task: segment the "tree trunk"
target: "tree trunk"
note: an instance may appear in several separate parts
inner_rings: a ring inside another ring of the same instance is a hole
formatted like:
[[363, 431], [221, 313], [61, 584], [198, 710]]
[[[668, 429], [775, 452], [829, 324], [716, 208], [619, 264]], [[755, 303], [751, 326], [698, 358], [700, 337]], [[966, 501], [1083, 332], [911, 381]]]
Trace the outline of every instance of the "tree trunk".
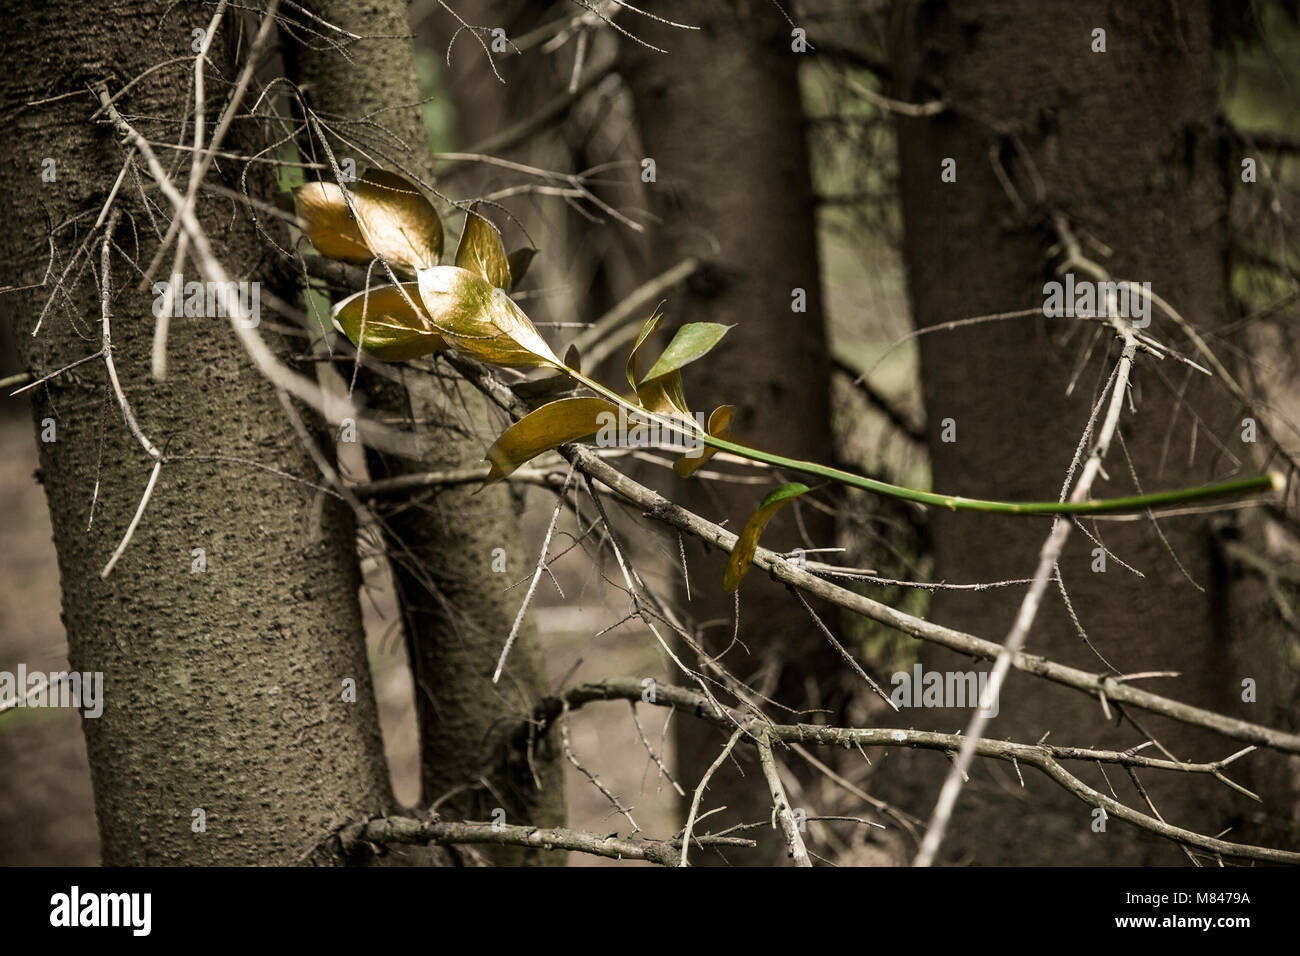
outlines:
[[[166, 381], [149, 378], [153, 296], [137, 290], [141, 269], [156, 250], [156, 236], [130, 173], [114, 203], [126, 217], [112, 238], [112, 349], [122, 388], [144, 433], [169, 456], [132, 541], [109, 577], [100, 574], [134, 514], [152, 465], [108, 392], [102, 359], [59, 375], [32, 393], [38, 434], [54, 425], [56, 440], [40, 444], [41, 466], [58, 552], [71, 666], [104, 675], [103, 716], [84, 721], [105, 864], [284, 864], [339, 861], [336, 849], [314, 847], [341, 823], [392, 809], [362, 631], [352, 515], [344, 505], [299, 481], [242, 462], [254, 462], [317, 484], [320, 477], [270, 384], [252, 366], [224, 317], [173, 319]], [[93, 269], [75, 268], [34, 337], [32, 332], [63, 265], [85, 237], [124, 162], [125, 152], [108, 124], [91, 118], [98, 104], [86, 85], [106, 78], [111, 93], [169, 56], [192, 57], [190, 29], [207, 27], [207, 18], [180, 21], [167, 3], [140, 0], [107, 4], [5, 5], [0, 91], [10, 122], [0, 152], [13, 177], [9, 223], [0, 241], [7, 285], [42, 284], [53, 230], [58, 256], [47, 284], [5, 297], [26, 367], [41, 376], [98, 350], [102, 316], [96, 281], [103, 233], [86, 248]], [[178, 142], [177, 120], [192, 115], [189, 62], [143, 76], [117, 105], [154, 142]], [[245, 217], [223, 200], [202, 202], [199, 214], [233, 280], [255, 279], [263, 248]], [[212, 73], [234, 76], [233, 12], [211, 49]], [[55, 161], [56, 182], [40, 178], [46, 156]], [[170, 216], [170, 204], [146, 184], [152, 200]], [[238, 189], [238, 173], [225, 166], [225, 186]], [[355, 703], [344, 702], [346, 681], [355, 681]], [[207, 571], [195, 572], [198, 548], [204, 549]]]
[[[1067, 5], [1014, 0], [995, 3], [902, 3], [896, 11], [896, 96], [917, 101], [939, 94], [950, 108], [935, 118], [898, 120], [906, 267], [917, 328], [961, 318], [1041, 306], [1059, 254], [1051, 214], [1064, 214], [1076, 235], [1100, 240], [1083, 251], [1117, 278], [1146, 282], [1203, 333], [1226, 325], [1226, 199], [1207, 4], [1141, 0], [1122, 5], [1094, 0]], [[939, 332], [919, 340], [934, 486], [943, 492], [984, 498], [1045, 500], [1056, 497], [1093, 405], [1118, 355], [1113, 336], [1103, 331], [1071, 394], [1066, 391], [1096, 324], [1037, 316]], [[1195, 705], [1268, 723], [1264, 714], [1241, 702], [1241, 680], [1269, 667], [1239, 661], [1222, 607], [1226, 583], [1214, 554], [1214, 529], [1231, 518], [1190, 515], [1151, 521], [1082, 522], [1113, 553], [1099, 572], [1095, 543], [1077, 529], [1060, 564], [1061, 579], [1090, 642], [1121, 672], [1177, 669], [1182, 676], [1145, 685]], [[1023, 791], [1013, 773], [977, 763], [948, 832], [944, 857], [983, 864], [1176, 864], [1186, 859], [1174, 845], [1112, 823], [1097, 833], [1093, 812], [1044, 778], [1026, 771]], [[1135, 486], [1127, 456], [1144, 490], [1192, 485], [1256, 467], [1241, 440], [1241, 411], [1223, 389], [1186, 367], [1140, 355], [1120, 431], [1093, 495], [1130, 494]], [[1210, 760], [1235, 750], [1221, 739], [1162, 719], [1134, 714], [1140, 725], [1108, 723], [1096, 701], [1013, 671], [988, 734], [1032, 743], [1050, 731], [1054, 743], [1124, 749], [1153, 736], [1180, 759]], [[935, 510], [936, 580], [960, 583], [1024, 578], [1033, 571], [1049, 522]], [[1211, 835], [1235, 825], [1252, 804], [1227, 788], [1178, 774], [1147, 772], [1140, 777], [1164, 820]], [[1024, 591], [1015, 588], [935, 593], [932, 618], [999, 641], [1005, 637]], [[1083, 641], [1054, 587], [1030, 635], [1027, 651], [1091, 670], [1108, 670]], [[906, 754], [890, 759], [890, 780], [906, 793], [912, 811], [927, 814], [949, 765], [940, 755]], [[905, 721], [947, 731], [966, 726], [970, 710], [905, 711]], [[926, 647], [921, 658], [926, 670], [972, 670], [973, 663]], [[1149, 333], [1190, 352], [1174, 323], [1154, 312]], [[991, 154], [999, 158], [1030, 212], [1020, 216], [996, 174]], [[1147, 810], [1126, 774], [1109, 774], [1119, 799]], [[1039, 200], [1016, 145], [1031, 158], [1044, 192]], [[1078, 767], [1091, 785], [1110, 792], [1095, 768]], [[956, 182], [940, 181], [943, 160], [956, 159]], [[1232, 357], [1234, 340], [1209, 337], [1222, 356]], [[1106, 52], [1092, 52], [1095, 28], [1105, 28]]]
[[[523, 594], [505, 589], [529, 570], [510, 488], [504, 484], [478, 491], [470, 484], [419, 492], [392, 513], [382, 515], [413, 668], [420, 736], [423, 801], [429, 803], [451, 794], [439, 809], [448, 818], [489, 819], [500, 805], [509, 824], [560, 825], [565, 817], [558, 753], [543, 739], [532, 756], [510, 749], [507, 732], [547, 693], [545, 661], [531, 617], [524, 623], [499, 685], [491, 679]], [[400, 161], [427, 182], [434, 182], [434, 165], [423, 120], [405, 4], [398, 0], [375, 0], [362, 4], [336, 0], [317, 0], [310, 7], [333, 25], [370, 38], [356, 45], [351, 63], [320, 43], [293, 51], [298, 79], [310, 90], [316, 108], [336, 116], [363, 117], [384, 109], [383, 127], [407, 146]], [[483, 462], [487, 436], [504, 427], [480, 394], [457, 379], [402, 370], [404, 388], [373, 374], [362, 381], [374, 405], [391, 417], [416, 424], [421, 457], [413, 462], [372, 453], [369, 460], [374, 478], [471, 466]], [[563, 864], [562, 854], [493, 847], [483, 851], [499, 863]], [[458, 214], [448, 222], [447, 248], [454, 251]], [[495, 548], [504, 551], [504, 574], [494, 559]], [[357, 155], [358, 176], [368, 162]]]
[[[770, 4], [753, 0], [707, 3], [680, 3], [662, 15], [702, 27], [691, 32], [638, 25], [637, 35], [670, 52], [665, 56], [628, 42], [628, 75], [646, 156], [655, 162], [656, 181], [645, 186], [652, 210], [661, 220], [652, 237], [656, 273], [693, 254], [706, 266], [666, 303], [667, 329], [695, 320], [737, 325], [703, 363], [686, 372], [686, 395], [696, 410], [726, 403], [738, 406], [732, 431], [742, 441], [797, 458], [830, 460], [829, 374], [813, 204], [797, 70], [788, 24]], [[740, 647], [733, 647], [723, 664], [785, 706], [829, 711], [799, 718], [836, 720], [846, 699], [845, 669], [796, 598], [760, 575], [749, 575], [741, 591]], [[688, 545], [692, 589], [687, 610], [698, 624], [713, 623], [700, 637], [710, 653], [720, 653], [732, 641], [734, 601], [721, 587], [726, 555], [704, 556]], [[727, 822], [767, 822], [772, 808], [755, 761], [738, 754], [744, 777], [729, 762], [710, 783], [709, 805], [727, 805]], [[685, 505], [738, 531], [765, 492], [743, 485], [703, 485], [695, 478], [679, 490]], [[797, 505], [780, 513], [764, 533], [763, 545], [783, 551], [834, 545], [835, 525], [824, 513]], [[727, 735], [681, 723], [677, 736], [683, 785], [692, 789], [715, 758]], [[775, 831], [766, 832], [767, 860], [784, 859], [785, 849]], [[796, 290], [801, 290], [807, 311], [794, 311]], [[698, 863], [722, 862], [718, 854], [699, 854]], [[804, 764], [787, 764], [803, 778]]]

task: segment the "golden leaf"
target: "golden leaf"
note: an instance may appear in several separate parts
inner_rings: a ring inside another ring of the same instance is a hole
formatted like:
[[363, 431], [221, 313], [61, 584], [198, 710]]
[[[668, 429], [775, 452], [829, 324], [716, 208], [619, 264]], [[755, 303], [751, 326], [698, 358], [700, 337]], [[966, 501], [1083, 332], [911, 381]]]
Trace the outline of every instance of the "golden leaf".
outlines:
[[417, 283], [402, 283], [405, 295], [394, 286], [383, 286], [356, 293], [336, 304], [333, 311], [334, 324], [353, 343], [378, 359], [389, 362], [404, 361], [420, 357], [445, 348], [446, 344], [439, 333], [433, 328], [428, 315], [423, 309]]
[[439, 266], [418, 271], [417, 278], [422, 303], [428, 311], [433, 325], [451, 347], [467, 355], [493, 365], [512, 367], [562, 367], [562, 363], [519, 307], [501, 289], [493, 289], [483, 277], [458, 266]]
[[455, 255], [455, 265], [480, 275], [494, 288], [511, 289], [511, 269], [500, 236], [494, 226], [476, 212], [476, 204], [467, 214], [466, 223]]
[[[735, 405], [723, 405], [714, 409], [708, 420], [707, 431], [711, 436], [725, 440], [730, 440], [729, 426], [735, 411]], [[717, 448], [703, 444], [700, 455], [694, 457], [683, 456], [674, 463], [674, 471], [681, 478], [689, 478], [710, 459], [717, 453]]]
[[510, 474], [523, 464], [541, 454], [567, 443], [595, 437], [605, 423], [601, 419], [601, 414], [608, 413], [618, 419], [618, 407], [609, 401], [591, 396], [563, 399], [543, 405], [508, 428], [490, 448], [487, 455], [492, 467], [485, 483], [492, 483]]
[[774, 515], [783, 505], [809, 491], [806, 485], [796, 482], [781, 486], [769, 494], [746, 522], [731, 553], [724, 578], [725, 591], [732, 592], [737, 590], [743, 577], [751, 566], [761, 532]]
[[373, 256], [348, 208], [341, 189], [337, 184], [326, 182], [309, 182], [293, 191], [295, 211], [303, 231], [313, 246], [323, 255], [334, 259], [353, 262], [368, 262]]
[[401, 176], [381, 170], [369, 170], [350, 189], [355, 218], [342, 188], [337, 183], [319, 182], [308, 183], [294, 191], [295, 209], [309, 240], [324, 256], [364, 264], [377, 256], [401, 271], [412, 271], [436, 265], [441, 254], [443, 239], [441, 223], [433, 207], [415, 186]]

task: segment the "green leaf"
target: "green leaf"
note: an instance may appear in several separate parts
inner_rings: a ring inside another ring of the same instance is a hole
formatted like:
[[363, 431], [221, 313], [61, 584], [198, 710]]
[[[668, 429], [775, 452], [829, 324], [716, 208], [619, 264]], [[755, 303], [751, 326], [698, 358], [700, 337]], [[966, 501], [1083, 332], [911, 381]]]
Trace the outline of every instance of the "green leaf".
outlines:
[[511, 284], [511, 270], [499, 233], [493, 225], [477, 213], [476, 203], [467, 214], [466, 223], [455, 255], [455, 265], [480, 275], [494, 288], [510, 289]]
[[727, 592], [733, 592], [737, 590], [743, 577], [749, 569], [756, 551], [760, 534], [771, 519], [782, 506], [810, 490], [806, 485], [796, 482], [783, 485], [770, 493], [746, 522], [732, 551], [724, 577], [724, 587]]
[[538, 250], [526, 247], [517, 250], [508, 256], [508, 263], [511, 280], [510, 290], [516, 287], [524, 278], [532, 261]]
[[562, 367], [562, 363], [523, 312], [500, 288], [495, 289], [480, 275], [456, 266], [437, 266], [417, 272], [417, 280], [422, 303], [428, 311], [432, 325], [440, 332], [449, 346], [464, 354], [490, 364], [508, 367]]
[[488, 450], [487, 458], [491, 463], [491, 469], [485, 483], [490, 484], [508, 475], [525, 463], [545, 452], [564, 444], [594, 437], [609, 420], [601, 421], [601, 413], [611, 413], [617, 422], [619, 408], [609, 401], [591, 396], [557, 400], [542, 406], [508, 428]]
[[332, 313], [335, 326], [355, 345], [377, 358], [389, 362], [404, 361], [420, 357], [445, 348], [447, 344], [431, 323], [430, 318], [422, 307], [417, 282], [401, 284], [405, 294], [394, 286], [388, 285], [356, 293], [336, 304]]
[[721, 339], [732, 326], [715, 323], [688, 323], [679, 329], [667, 347], [642, 381], [648, 381], [678, 370], [708, 353]]

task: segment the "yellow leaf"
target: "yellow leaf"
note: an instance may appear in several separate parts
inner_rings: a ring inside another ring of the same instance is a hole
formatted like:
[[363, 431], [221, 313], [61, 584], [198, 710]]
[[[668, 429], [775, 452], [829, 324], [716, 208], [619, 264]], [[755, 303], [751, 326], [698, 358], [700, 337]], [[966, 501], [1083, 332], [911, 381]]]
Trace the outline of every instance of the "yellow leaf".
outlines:
[[[725, 440], [730, 440], [729, 426], [735, 411], [735, 405], [723, 405], [714, 409], [708, 420], [707, 431], [711, 436]], [[689, 478], [710, 459], [717, 453], [717, 449], [704, 444], [699, 455], [695, 457], [684, 456], [675, 462], [674, 471], [681, 478]]]
[[511, 289], [511, 269], [500, 236], [494, 226], [476, 213], [476, 204], [467, 215], [466, 222], [455, 256], [455, 265], [480, 275], [494, 288]]
[[310, 182], [294, 190], [293, 196], [296, 215], [304, 232], [311, 243], [322, 255], [338, 260], [367, 263], [373, 256], [348, 208], [341, 189], [337, 184], [326, 182]]
[[483, 277], [457, 266], [438, 266], [418, 271], [417, 280], [421, 299], [430, 316], [431, 322], [451, 348], [492, 365], [512, 367], [562, 367], [561, 361], [553, 352], [521, 309], [500, 289], [493, 289]]
[[785, 504], [810, 490], [806, 485], [796, 482], [781, 486], [769, 494], [746, 522], [731, 553], [724, 578], [724, 587], [727, 592], [733, 592], [737, 590], [743, 577], [751, 566], [761, 532], [779, 509]]
[[294, 191], [295, 208], [307, 238], [325, 256], [351, 262], [366, 263], [377, 256], [401, 271], [412, 271], [436, 265], [441, 254], [443, 239], [441, 223], [433, 207], [415, 186], [401, 176], [381, 170], [369, 170], [350, 189], [355, 218], [341, 186], [330, 182], [308, 183]]
[[680, 372], [674, 371], [638, 385], [636, 391], [638, 400], [643, 407], [650, 411], [664, 415], [694, 419], [684, 395]]
[[592, 438], [610, 421], [600, 417], [605, 413], [611, 414], [615, 423], [618, 418], [618, 407], [609, 401], [591, 396], [563, 399], [543, 405], [508, 428], [490, 448], [487, 455], [492, 467], [485, 483], [491, 483], [508, 475], [528, 461], [545, 452], [567, 443]]
[[333, 311], [334, 323], [353, 343], [378, 359], [389, 362], [404, 361], [420, 357], [445, 348], [446, 344], [431, 323], [428, 315], [422, 307], [417, 283], [402, 284], [405, 295], [394, 286], [382, 286], [354, 294], [336, 304]]

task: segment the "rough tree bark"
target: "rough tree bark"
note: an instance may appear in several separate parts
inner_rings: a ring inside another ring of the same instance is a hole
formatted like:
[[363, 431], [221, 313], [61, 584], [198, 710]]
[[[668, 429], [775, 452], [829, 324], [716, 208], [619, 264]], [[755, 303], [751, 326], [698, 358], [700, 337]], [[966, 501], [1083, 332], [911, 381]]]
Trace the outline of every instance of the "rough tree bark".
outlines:
[[[799, 87], [788, 24], [771, 4], [754, 0], [702, 2], [677, 3], [661, 14], [702, 28], [692, 32], [638, 25], [638, 35], [670, 51], [666, 56], [627, 42], [627, 81], [633, 92], [644, 150], [656, 163], [656, 181], [646, 186], [652, 211], [662, 219], [652, 236], [654, 274], [693, 254], [706, 264], [666, 305], [668, 328], [695, 320], [737, 325], [693, 375], [688, 369], [686, 393], [694, 408], [707, 410], [723, 402], [738, 406], [732, 433], [761, 447], [796, 457], [830, 461], [829, 373], [812, 196]], [[847, 672], [796, 599], [774, 583], [750, 575], [742, 588], [740, 637], [748, 649], [733, 647], [722, 663], [785, 706], [841, 711], [851, 684], [842, 679]], [[687, 610], [697, 623], [713, 622], [701, 638], [711, 653], [720, 653], [732, 639], [734, 604], [720, 586], [726, 556], [704, 556], [688, 545], [693, 588]], [[726, 805], [729, 820], [765, 821], [772, 807], [752, 761], [741, 777], [729, 763], [710, 782], [710, 801]], [[735, 485], [702, 488], [698, 481], [681, 486], [682, 502], [707, 517], [738, 529], [761, 500], [761, 493]], [[764, 545], [784, 550], [834, 545], [834, 522], [817, 510], [790, 508], [764, 532]], [[677, 728], [683, 785], [695, 786], [727, 737], [683, 724]], [[791, 311], [796, 288], [806, 293], [806, 312]], [[785, 856], [781, 841], [773, 835], [770, 860]], [[721, 862], [717, 854], [701, 854], [699, 863]]]
[[[1067, 5], [1014, 0], [996, 3], [901, 3], [895, 11], [897, 95], [908, 100], [940, 95], [951, 108], [933, 119], [898, 119], [906, 263], [916, 326], [1042, 305], [1055, 263], [1050, 213], [1064, 213], [1078, 235], [1093, 236], [1111, 249], [1084, 248], [1116, 277], [1146, 282], [1200, 329], [1212, 331], [1227, 324], [1225, 194], [1208, 5], [1147, 0], [1120, 5], [1094, 0]], [[1029, 317], [928, 335], [920, 343], [934, 486], [946, 492], [988, 498], [1040, 500], [1056, 496], [1096, 395], [1118, 353], [1104, 332], [1070, 395], [1065, 389], [1094, 330], [1075, 321]], [[1103, 574], [1093, 571], [1095, 543], [1076, 531], [1059, 566], [1064, 585], [1092, 644], [1122, 672], [1177, 669], [1182, 677], [1158, 682], [1160, 690], [1193, 704], [1267, 722], [1267, 714], [1241, 701], [1241, 679], [1268, 672], [1267, 657], [1244, 661], [1234, 653], [1233, 627], [1221, 611], [1227, 584], [1214, 544], [1215, 528], [1230, 519], [1192, 515], [1161, 519], [1159, 536], [1148, 521], [1085, 523], [1116, 556], [1144, 572], [1140, 578], [1109, 557]], [[1022, 791], [1013, 774], [977, 764], [948, 832], [945, 858], [988, 864], [1176, 864], [1185, 859], [1176, 847], [1115, 825], [1096, 833], [1088, 810], [1029, 772]], [[1234, 456], [1254, 470], [1238, 424], [1243, 413], [1223, 389], [1187, 368], [1141, 356], [1121, 428], [1096, 495], [1122, 494], [1134, 488], [1126, 453], [1144, 489], [1185, 486], [1230, 473]], [[1025, 577], [1032, 571], [1049, 523], [935, 511], [936, 580], [971, 582]], [[1141, 743], [1145, 734], [1105, 720], [1096, 702], [1013, 673], [988, 734], [1032, 742], [1051, 730], [1055, 743], [1122, 748]], [[1239, 825], [1254, 805], [1226, 788], [1155, 773], [1140, 778], [1160, 812], [1171, 823], [1212, 834], [1234, 825], [1232, 839], [1266, 838]], [[932, 618], [1000, 641], [1007, 634], [1023, 591], [1011, 589], [936, 593]], [[1059, 594], [1053, 594], [1038, 616], [1027, 650], [1078, 667], [1106, 669], [1081, 639]], [[889, 776], [914, 811], [927, 812], [949, 765], [941, 759], [908, 753], [891, 759]], [[1233, 751], [1224, 741], [1159, 719], [1138, 717], [1142, 726], [1178, 757], [1201, 760]], [[916, 725], [951, 731], [966, 724], [969, 710], [910, 711]], [[999, 156], [1031, 212], [1018, 215], [989, 158]], [[921, 658], [927, 670], [971, 670], [973, 664], [927, 648]], [[1150, 332], [1173, 345], [1188, 345], [1173, 323], [1155, 314]], [[1046, 201], [1036, 205], [1033, 179], [1017, 159], [1017, 141], [1032, 158]], [[1110, 775], [1121, 800], [1143, 805], [1129, 778]], [[941, 182], [941, 161], [956, 159], [957, 182]], [[1105, 28], [1106, 52], [1091, 52], [1094, 28]], [[1261, 757], [1237, 765], [1245, 786]], [[1232, 337], [1214, 343], [1226, 358], [1234, 353]], [[943, 440], [948, 419], [955, 423], [956, 441]], [[1107, 787], [1096, 771], [1088, 782]]]
[[[421, 492], [384, 517], [415, 682], [420, 738], [423, 801], [429, 803], [458, 790], [439, 807], [444, 816], [491, 820], [494, 807], [503, 806], [508, 823], [556, 826], [565, 818], [559, 754], [543, 739], [531, 757], [508, 747], [507, 733], [547, 692], [545, 661], [531, 617], [526, 620], [499, 684], [490, 681], [523, 594], [505, 589], [529, 569], [510, 488], [504, 484], [481, 491], [466, 485]], [[358, 118], [384, 111], [377, 121], [408, 148], [396, 151], [404, 165], [432, 184], [436, 176], [423, 118], [405, 2], [378, 0], [359, 4], [341, 0], [317, 0], [310, 8], [326, 21], [364, 37], [352, 50], [353, 62], [320, 43], [291, 50], [297, 78], [309, 92], [315, 108], [337, 116]], [[501, 429], [482, 396], [449, 373], [439, 378], [402, 369], [404, 388], [374, 374], [362, 381], [376, 407], [394, 419], [415, 423], [421, 457], [410, 461], [374, 454], [369, 457], [373, 478], [464, 467], [482, 463], [486, 446], [480, 436]], [[501, 863], [563, 864], [563, 854], [494, 847], [485, 853]], [[461, 216], [446, 216], [448, 252], [453, 251]], [[504, 549], [505, 573], [494, 570], [494, 548]], [[369, 164], [357, 155], [358, 175]]]
[[[143, 431], [170, 456], [130, 547], [107, 580], [99, 575], [133, 516], [152, 464], [122, 420], [100, 359], [62, 374], [33, 393], [34, 419], [55, 421], [57, 441], [41, 443], [41, 473], [54, 523], [72, 668], [104, 674], [103, 717], [84, 720], [105, 864], [292, 864], [300, 861], [339, 862], [335, 850], [312, 846], [344, 821], [392, 809], [361, 625], [352, 515], [342, 504], [284, 476], [234, 462], [183, 460], [188, 455], [245, 458], [314, 482], [319, 476], [269, 383], [256, 371], [223, 318], [181, 318], [172, 322], [167, 380], [150, 380], [151, 295], [138, 290], [139, 274], [127, 259], [147, 263], [158, 241], [130, 174], [115, 202], [127, 217], [113, 236], [113, 353], [121, 383]], [[6, 285], [41, 284], [54, 230], [55, 278], [101, 208], [126, 155], [109, 124], [90, 118], [98, 104], [86, 86], [104, 79], [113, 91], [167, 57], [191, 57], [191, 30], [208, 24], [156, 0], [4, 6], [0, 90], [7, 118], [0, 159], [12, 175], [9, 224], [0, 238]], [[27, 369], [42, 375], [94, 352], [100, 347], [99, 237], [89, 252], [94, 269], [70, 271], [77, 278], [32, 334], [54, 281], [4, 297]], [[179, 119], [190, 114], [189, 63], [145, 76], [119, 103], [147, 137], [174, 140]], [[201, 203], [201, 216], [233, 278], [253, 280], [263, 251], [251, 227], [222, 200]], [[211, 50], [212, 70], [230, 78], [236, 70], [229, 22]], [[206, 549], [207, 572], [191, 572], [194, 548]], [[57, 181], [42, 182], [42, 160], [54, 159]], [[356, 703], [342, 700], [346, 679], [356, 681]], [[206, 831], [193, 832], [196, 809], [206, 813]], [[151, 201], [166, 209], [167, 201], [146, 185]], [[23, 104], [67, 94], [67, 98], [23, 108]], [[226, 168], [227, 185], [238, 189], [237, 175]]]

